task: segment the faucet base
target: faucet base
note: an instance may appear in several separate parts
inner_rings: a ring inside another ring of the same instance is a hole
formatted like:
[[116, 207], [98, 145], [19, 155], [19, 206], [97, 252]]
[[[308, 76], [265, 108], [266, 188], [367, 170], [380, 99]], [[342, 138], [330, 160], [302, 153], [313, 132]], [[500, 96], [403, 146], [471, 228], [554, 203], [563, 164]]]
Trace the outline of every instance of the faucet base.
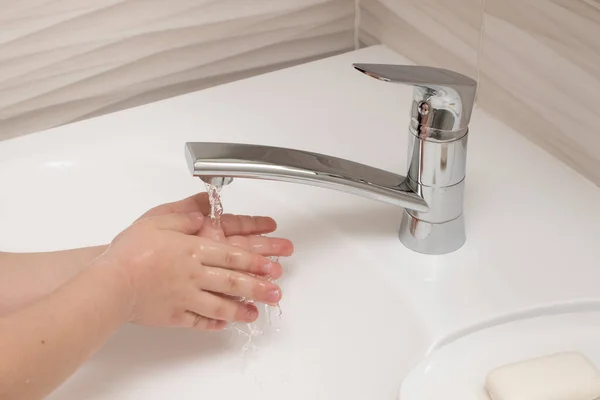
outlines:
[[413, 216], [405, 209], [403, 213], [399, 235], [400, 240], [405, 246], [414, 251], [425, 254], [432, 255], [440, 255], [449, 253], [459, 249], [465, 243], [466, 239], [464, 220], [464, 215], [449, 221], [441, 223], [432, 223], [421, 220]]

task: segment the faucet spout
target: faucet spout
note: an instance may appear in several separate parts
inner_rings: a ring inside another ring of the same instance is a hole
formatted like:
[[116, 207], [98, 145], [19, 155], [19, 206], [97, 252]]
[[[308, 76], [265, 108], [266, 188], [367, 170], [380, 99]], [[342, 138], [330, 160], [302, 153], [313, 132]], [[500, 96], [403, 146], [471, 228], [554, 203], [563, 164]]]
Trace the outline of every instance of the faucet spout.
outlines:
[[413, 85], [413, 95], [408, 132], [408, 162], [407, 177], [340, 158], [298, 150], [246, 144], [216, 143], [187, 143], [186, 151], [190, 172], [206, 182], [227, 182], [236, 177], [267, 179], [300, 183], [338, 190], [389, 203], [404, 208], [399, 233], [400, 241], [411, 250], [428, 255], [442, 255], [458, 250], [466, 241], [465, 224], [463, 211], [469, 124], [474, 103], [477, 85], [475, 80], [456, 72], [433, 67], [378, 64], [353, 64], [355, 69], [379, 81]]
[[408, 184], [406, 177], [380, 169], [340, 158], [306, 151], [276, 147], [248, 144], [195, 142], [197, 143], [186, 143], [186, 156], [191, 175], [201, 178], [204, 182], [223, 177], [228, 182], [233, 178], [246, 178], [270, 180], [304, 184], [336, 190], [380, 201], [419, 212], [426, 212], [430, 210], [425, 200], [412, 190]]

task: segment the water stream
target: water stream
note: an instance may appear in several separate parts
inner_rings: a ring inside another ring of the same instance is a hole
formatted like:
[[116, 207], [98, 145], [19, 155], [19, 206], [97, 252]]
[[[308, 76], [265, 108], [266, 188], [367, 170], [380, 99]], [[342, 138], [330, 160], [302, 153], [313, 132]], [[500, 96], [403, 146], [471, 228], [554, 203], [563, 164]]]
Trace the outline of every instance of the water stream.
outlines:
[[[223, 186], [222, 180], [214, 180], [210, 183], [205, 182], [205, 186], [207, 191], [211, 207], [210, 214], [211, 221], [215, 226], [220, 228], [221, 222], [221, 217], [223, 213], [223, 207], [221, 199], [221, 193]], [[243, 347], [245, 357], [250, 349], [255, 350], [257, 346], [253, 343], [253, 339], [265, 333], [263, 329], [260, 325], [265, 325], [258, 322], [263, 319], [259, 316], [259, 320], [251, 323], [234, 323], [229, 326], [241, 335], [245, 336], [247, 340]], [[264, 304], [262, 310], [259, 309], [259, 315], [264, 315], [267, 319], [266, 328], [273, 329], [278, 332], [279, 328], [274, 327], [274, 317], [281, 320], [282, 312], [280, 305], [272, 306]], [[246, 303], [255, 303], [250, 299], [243, 298], [239, 300]], [[270, 257], [271, 261], [277, 262], [279, 257]]]
[[210, 203], [210, 217], [212, 221], [215, 226], [220, 227], [220, 219], [223, 213], [223, 208], [220, 195], [223, 185], [220, 183], [213, 182], [215, 183], [205, 183], [205, 185], [208, 195]]

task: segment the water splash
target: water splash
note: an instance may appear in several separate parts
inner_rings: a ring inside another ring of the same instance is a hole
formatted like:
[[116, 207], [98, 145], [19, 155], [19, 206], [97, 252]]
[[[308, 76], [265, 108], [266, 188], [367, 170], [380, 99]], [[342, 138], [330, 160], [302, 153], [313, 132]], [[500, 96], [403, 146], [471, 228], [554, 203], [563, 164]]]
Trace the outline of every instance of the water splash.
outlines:
[[[274, 325], [272, 323], [273, 319], [273, 315], [272, 315], [274, 312], [276, 319], [281, 319], [283, 314], [283, 312], [279, 303], [275, 306], [265, 305], [268, 321], [268, 326], [271, 327]], [[278, 256], [273, 256], [269, 257], [272, 262], [278, 262], [279, 258]], [[270, 281], [273, 281], [270, 277], [269, 278]], [[279, 328], [275, 330], [279, 331]]]
[[[261, 328], [259, 323], [256, 321], [251, 323], [232, 323], [227, 327], [242, 336], [246, 337], [246, 341], [242, 348], [245, 361], [250, 351], [256, 351], [257, 347], [254, 339], [266, 333]], [[224, 183], [220, 180], [213, 180], [209, 183], [205, 181], [205, 186], [208, 194], [210, 205], [210, 217], [215, 227], [220, 227], [221, 223], [221, 217], [223, 213], [223, 207], [221, 199], [221, 193]], [[265, 315], [267, 319], [267, 324], [268, 328], [273, 328], [274, 315], [277, 319], [281, 319], [283, 313], [279, 304], [271, 306], [264, 303], [262, 313], [259, 306], [259, 320], [261, 315]], [[255, 303], [251, 299], [241, 298], [240, 301], [247, 304], [251, 304]], [[271, 261], [278, 262], [279, 256], [269, 257]], [[274, 330], [279, 332], [279, 327]], [[271, 282], [272, 280], [269, 276]]]
[[[257, 351], [257, 347], [253, 341], [253, 339], [265, 333], [261, 330], [256, 322], [243, 324], [239, 323], [235, 323], [231, 325], [234, 330], [240, 335], [245, 336], [247, 340], [246, 341], [242, 348], [243, 353], [245, 359], [250, 350]], [[252, 304], [253, 300], [243, 299], [241, 301], [248, 304]], [[245, 325], [245, 329], [241, 328]]]

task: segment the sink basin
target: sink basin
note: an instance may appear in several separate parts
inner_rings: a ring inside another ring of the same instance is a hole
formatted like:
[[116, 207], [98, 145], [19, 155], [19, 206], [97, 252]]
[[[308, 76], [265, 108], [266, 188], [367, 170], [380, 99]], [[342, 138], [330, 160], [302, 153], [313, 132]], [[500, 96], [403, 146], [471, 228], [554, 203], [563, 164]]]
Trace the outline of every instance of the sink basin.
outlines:
[[[577, 311], [580, 303], [590, 312], [599, 309], [597, 254], [600, 190], [499, 122], [477, 109], [472, 118], [465, 198], [467, 241], [459, 251], [441, 256], [428, 256], [409, 251], [397, 237], [403, 209], [344, 193], [289, 183], [237, 179], [222, 191], [225, 212], [270, 215], [279, 222], [278, 234], [294, 241], [297, 253], [284, 261], [282, 320], [255, 340], [256, 349], [244, 354], [245, 338], [234, 331], [205, 333], [126, 326], [48, 399], [201, 399], [396, 399], [405, 376], [433, 351], [467, 334], [499, 322], [540, 315], [556, 306], [574, 304], [568, 312]], [[400, 173], [405, 173], [408, 115], [397, 110], [410, 110], [411, 89], [364, 78], [350, 67], [354, 62], [411, 63], [386, 47], [378, 46], [14, 139], [0, 143], [0, 249], [7, 251], [53, 250], [106, 243], [150, 207], [204, 190], [203, 183], [189, 174], [184, 156], [185, 142], [218, 141], [281, 146], [328, 154]]]
[[[245, 338], [234, 331], [204, 333], [126, 326], [90, 361], [57, 391], [49, 399], [164, 399], [170, 396], [180, 399], [193, 399], [209, 395], [214, 398], [285, 398], [290, 399], [329, 398], [364, 399], [377, 392], [379, 398], [394, 398], [402, 377], [426, 352], [430, 340], [415, 311], [400, 291], [387, 289], [385, 269], [394, 268], [393, 262], [386, 265], [355, 242], [364, 226], [369, 237], [393, 237], [401, 216], [396, 208], [366, 201], [359, 210], [372, 216], [357, 218], [354, 227], [340, 228], [356, 208], [348, 206], [334, 210], [310, 205], [319, 202], [329, 204], [329, 192], [323, 189], [301, 188], [308, 200], [303, 208], [292, 205], [295, 189], [288, 184], [237, 180], [222, 191], [226, 212], [269, 214], [278, 220], [281, 235], [293, 238], [298, 252], [284, 264], [287, 272], [280, 283], [285, 294], [281, 306], [284, 314], [277, 324], [279, 331], [266, 327], [265, 333], [254, 340], [255, 349], [244, 353]], [[6, 194], [1, 199], [0, 218], [3, 222], [0, 237], [3, 247], [16, 251], [46, 250], [104, 243], [150, 207], [204, 190], [203, 182], [189, 176], [183, 155], [182, 141], [167, 143], [149, 139], [141, 142], [120, 140], [73, 144], [64, 151], [35, 146], [28, 156], [4, 161], [0, 167], [0, 180]], [[22, 223], [24, 214], [28, 221], [36, 221], [36, 229]]]

